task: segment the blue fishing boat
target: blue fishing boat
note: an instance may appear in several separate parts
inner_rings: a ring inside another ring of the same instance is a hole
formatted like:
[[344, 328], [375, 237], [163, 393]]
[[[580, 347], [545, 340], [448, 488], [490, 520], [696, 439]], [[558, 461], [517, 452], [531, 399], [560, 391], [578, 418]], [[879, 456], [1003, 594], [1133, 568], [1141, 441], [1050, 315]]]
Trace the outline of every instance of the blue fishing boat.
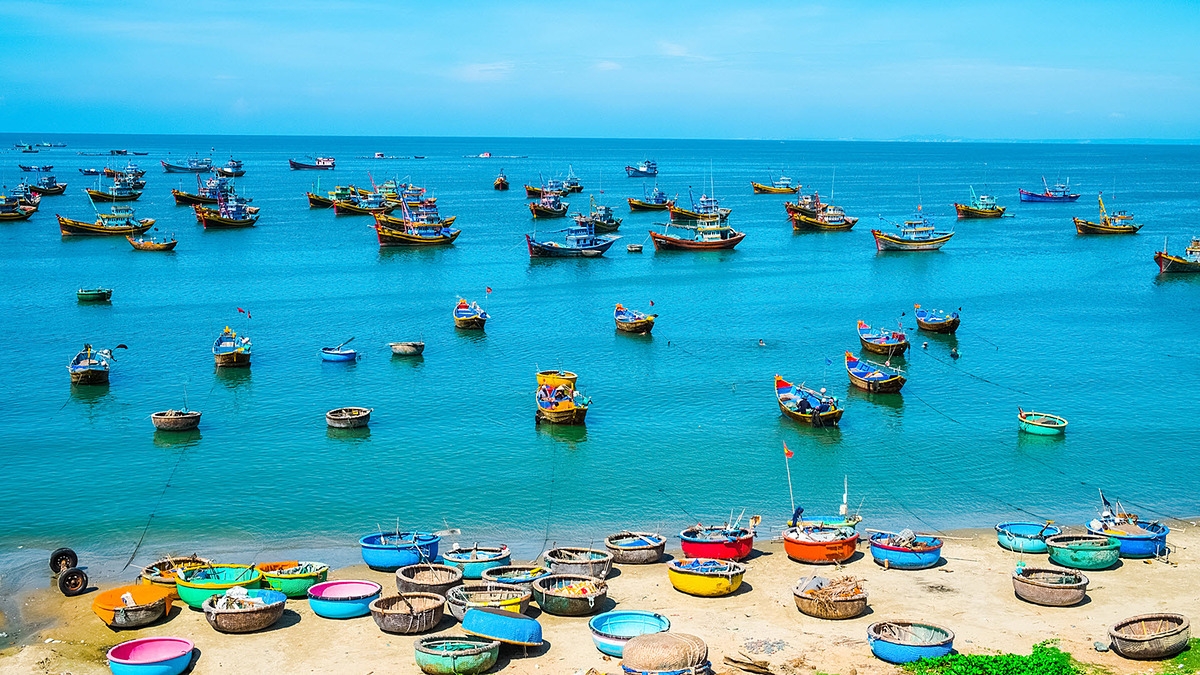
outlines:
[[568, 193], [578, 193], [583, 191], [583, 187], [581, 181], [573, 172], [573, 167], [569, 166], [569, 171], [567, 177], [562, 181], [563, 189]]
[[354, 340], [352, 336], [351, 338], [335, 347], [325, 347], [321, 349], [321, 357], [323, 361], [332, 362], [349, 362], [356, 361], [358, 357], [358, 353], [352, 349], [343, 349], [344, 345]]
[[444, 553], [442, 563], [447, 566], [456, 568], [462, 571], [464, 580], [477, 580], [482, 578], [482, 573], [489, 569], [509, 565], [511, 561], [511, 553], [509, 548], [503, 545], [496, 547], [481, 547], [477, 545], [470, 547], [456, 547]]
[[843, 416], [844, 408], [840, 406], [837, 398], [826, 394], [824, 388], [819, 392], [801, 384], [797, 385], [787, 381], [776, 374], [774, 379], [777, 401], [782, 413], [789, 418], [814, 427], [836, 426]]
[[891, 330], [879, 328], [873, 328], [859, 319], [857, 323], [857, 329], [862, 347], [870, 352], [889, 356], [902, 355], [911, 346], [903, 329]]
[[1059, 183], [1052, 187], [1049, 186], [1044, 176], [1042, 176], [1044, 191], [1040, 193], [1036, 193], [1022, 189], [1019, 189], [1020, 202], [1075, 202], [1080, 196], [1080, 194], [1070, 192], [1069, 177], [1065, 184]]
[[565, 232], [565, 243], [553, 241], [538, 241], [528, 234], [525, 235], [529, 252], [531, 258], [544, 257], [600, 257], [621, 237], [617, 235], [596, 235], [592, 223], [588, 221], [576, 221], [576, 223], [562, 230], [553, 231], [558, 233]]
[[58, 182], [54, 175], [45, 175], [39, 177], [35, 184], [28, 187], [31, 191], [40, 195], [62, 195], [68, 184]]
[[227, 325], [215, 341], [212, 350], [216, 367], [250, 367], [252, 345], [249, 336], [239, 335]]
[[[115, 361], [110, 349], [94, 350], [91, 344], [85, 344], [83, 349], [71, 360], [67, 367], [69, 372], [71, 384], [84, 385], [106, 385], [109, 381], [110, 360]], [[124, 344], [116, 346], [116, 348], [125, 348]]]
[[626, 642], [640, 635], [653, 634], [668, 631], [671, 624], [667, 617], [653, 612], [638, 610], [615, 610], [594, 616], [588, 623], [595, 645], [601, 653], [621, 659]]
[[635, 165], [626, 165], [625, 170], [628, 177], [656, 177], [658, 173], [657, 162], [647, 159]]
[[460, 329], [477, 330], [483, 330], [486, 322], [490, 317], [476, 302], [468, 302], [464, 299], [460, 298], [453, 312], [455, 327]]
[[919, 304], [914, 305], [916, 321], [919, 329], [940, 334], [954, 334], [962, 321], [958, 312], [947, 313], [939, 309], [925, 309]]
[[170, 163], [164, 160], [159, 161], [166, 173], [207, 173], [213, 169], [211, 158], [188, 157], [183, 164]]
[[1147, 558], [1165, 556], [1168, 552], [1166, 540], [1170, 530], [1166, 525], [1158, 522], [1141, 521], [1137, 515], [1125, 512], [1118, 500], [1114, 508], [1100, 491], [1102, 505], [1099, 518], [1091, 520], [1086, 527], [1090, 533], [1109, 537], [1119, 542], [1119, 556], [1123, 558]]
[[671, 199], [656, 184], [652, 192], [647, 193], [643, 185], [644, 199], [627, 198], [631, 211], [656, 210], [668, 210], [676, 201]]
[[951, 653], [953, 649], [954, 633], [948, 629], [931, 624], [906, 621], [888, 621], [871, 624], [867, 630], [867, 641], [874, 655], [884, 661], [895, 664], [901, 664], [945, 656]]
[[898, 533], [880, 532], [870, 535], [870, 549], [874, 562], [888, 569], [916, 570], [926, 569], [937, 565], [941, 558], [942, 540], [931, 536], [918, 536], [906, 529]]
[[1046, 538], [1061, 534], [1062, 530], [1048, 521], [1044, 523], [1032, 522], [1008, 522], [997, 524], [995, 528], [997, 535], [997, 542], [1002, 548], [1021, 553], [1035, 553], [1039, 554], [1047, 552]]
[[906, 382], [901, 370], [889, 366], [858, 358], [849, 352], [845, 352], [845, 364], [851, 383], [862, 390], [874, 393], [898, 393]]
[[921, 211], [919, 204], [917, 213], [903, 224], [893, 223], [895, 231], [886, 231], [873, 229], [872, 232], [878, 251], [927, 251], [938, 250], [954, 236], [954, 231], [939, 231]]
[[496, 607], [468, 607], [462, 619], [462, 630], [470, 635], [491, 639], [504, 643], [528, 647], [536, 647], [543, 644], [542, 627], [537, 620], [519, 613]]
[[431, 562], [437, 558], [440, 537], [434, 534], [417, 532], [388, 532], [368, 534], [360, 538], [361, 556], [370, 569], [393, 572], [400, 568], [420, 562]]

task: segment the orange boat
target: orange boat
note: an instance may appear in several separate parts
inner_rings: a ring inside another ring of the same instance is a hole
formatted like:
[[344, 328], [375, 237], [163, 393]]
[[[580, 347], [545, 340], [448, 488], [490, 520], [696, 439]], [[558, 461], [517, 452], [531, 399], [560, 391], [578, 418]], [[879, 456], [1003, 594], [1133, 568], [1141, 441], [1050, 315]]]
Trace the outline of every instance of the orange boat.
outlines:
[[[123, 586], [100, 592], [93, 601], [92, 610], [104, 623], [115, 629], [125, 629], [138, 628], [155, 622], [170, 614], [172, 603], [173, 590], [163, 586], [138, 584]], [[127, 594], [132, 600], [132, 604], [126, 604], [122, 598]]]
[[673, 223], [665, 226], [678, 228], [691, 231], [691, 236], [678, 236], [669, 234], [650, 231], [649, 233], [656, 250], [702, 250], [731, 249], [738, 245], [746, 236], [744, 232], [738, 232], [729, 226], [716, 223], [701, 223], [695, 226], [682, 225]]
[[785, 530], [783, 536], [785, 552], [792, 560], [812, 564], [840, 564], [850, 559], [856, 553], [859, 534], [851, 527], [818, 526], [791, 527]]

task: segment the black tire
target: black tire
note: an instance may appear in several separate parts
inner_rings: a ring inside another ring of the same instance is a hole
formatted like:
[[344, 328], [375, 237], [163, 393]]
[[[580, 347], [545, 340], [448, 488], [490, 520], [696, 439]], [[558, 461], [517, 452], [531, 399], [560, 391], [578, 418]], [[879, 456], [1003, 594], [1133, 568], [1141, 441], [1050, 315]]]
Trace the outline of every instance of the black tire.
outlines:
[[71, 568], [59, 573], [57, 582], [58, 587], [64, 596], [71, 597], [82, 594], [88, 587], [89, 580], [85, 571], [78, 568]]
[[58, 574], [72, 568], [78, 567], [78, 556], [71, 548], [57, 548], [51, 555], [49, 561], [50, 568], [53, 573]]

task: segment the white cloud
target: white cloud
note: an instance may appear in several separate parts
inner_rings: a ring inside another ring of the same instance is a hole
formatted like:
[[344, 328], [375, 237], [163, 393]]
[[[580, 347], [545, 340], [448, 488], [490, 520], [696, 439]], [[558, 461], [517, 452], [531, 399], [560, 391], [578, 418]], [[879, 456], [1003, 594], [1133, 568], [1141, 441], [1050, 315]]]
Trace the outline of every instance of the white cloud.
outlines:
[[465, 64], [454, 69], [454, 76], [461, 81], [472, 82], [492, 82], [506, 79], [511, 73], [514, 67], [513, 62], [493, 62], [489, 63], [477, 63]]
[[615, 61], [605, 60], [606, 61], [601, 61], [595, 64], [595, 69], [601, 71], [614, 71], [622, 69], [621, 65]]

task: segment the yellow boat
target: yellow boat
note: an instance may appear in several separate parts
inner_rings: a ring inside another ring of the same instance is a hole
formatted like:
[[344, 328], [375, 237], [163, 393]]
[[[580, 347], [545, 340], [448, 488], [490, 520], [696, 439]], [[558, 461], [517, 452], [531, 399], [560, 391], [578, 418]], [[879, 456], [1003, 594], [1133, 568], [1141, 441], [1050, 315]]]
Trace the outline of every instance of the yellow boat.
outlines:
[[668, 572], [671, 583], [676, 590], [691, 595], [705, 597], [719, 597], [734, 593], [741, 585], [746, 568], [743, 564], [732, 561], [701, 558], [683, 558], [670, 561], [668, 565]]
[[790, 178], [786, 176], [781, 175], [779, 179], [773, 180], [771, 185], [764, 184], [752, 181], [751, 185], [755, 194], [798, 194], [801, 186], [797, 185], [793, 186]]
[[1098, 197], [1100, 222], [1093, 222], [1075, 217], [1073, 220], [1078, 234], [1135, 234], [1141, 229], [1142, 225], [1133, 222], [1133, 216], [1123, 211], [1119, 211], [1110, 215], [1107, 211], [1101, 193]]

